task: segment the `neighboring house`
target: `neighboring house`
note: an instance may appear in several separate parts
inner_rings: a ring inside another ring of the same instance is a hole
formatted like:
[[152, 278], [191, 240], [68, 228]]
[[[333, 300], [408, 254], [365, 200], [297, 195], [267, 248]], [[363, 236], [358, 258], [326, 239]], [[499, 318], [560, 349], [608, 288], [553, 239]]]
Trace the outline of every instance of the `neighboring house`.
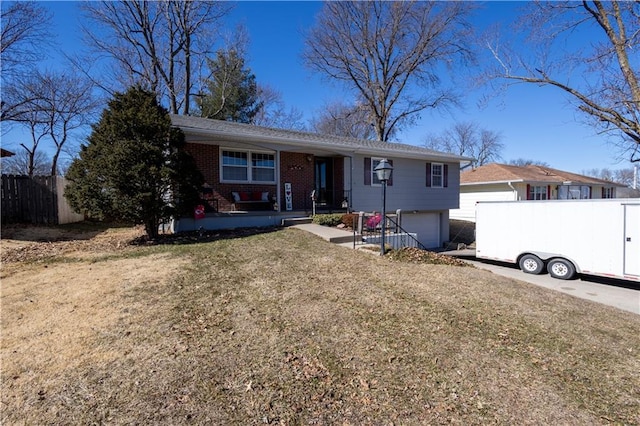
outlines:
[[194, 158], [205, 179], [203, 194], [207, 214], [199, 219], [183, 218], [173, 223], [176, 231], [199, 229], [218, 229], [235, 227], [279, 225], [284, 218], [308, 216], [312, 203], [312, 194], [316, 196], [318, 210], [380, 212], [382, 205], [382, 187], [373, 170], [381, 159], [387, 158], [394, 168], [386, 193], [386, 212], [400, 213], [401, 226], [409, 232], [416, 232], [420, 241], [425, 247], [438, 247], [449, 238], [449, 210], [458, 207], [460, 164], [471, 159], [410, 145], [340, 137], [261, 127], [245, 124], [186, 116], [171, 115], [173, 125], [180, 128], [186, 135], [186, 149]]
[[551, 200], [560, 199], [586, 199], [617, 198], [616, 190], [625, 186], [613, 182], [554, 169], [537, 165], [519, 166], [491, 163], [477, 168], [462, 172], [460, 178], [460, 208], [451, 211], [451, 218], [460, 220], [475, 221], [475, 203], [481, 201]]
[[15, 155], [16, 154], [12, 152], [3, 148], [0, 148], [0, 156], [3, 157], [10, 157]]

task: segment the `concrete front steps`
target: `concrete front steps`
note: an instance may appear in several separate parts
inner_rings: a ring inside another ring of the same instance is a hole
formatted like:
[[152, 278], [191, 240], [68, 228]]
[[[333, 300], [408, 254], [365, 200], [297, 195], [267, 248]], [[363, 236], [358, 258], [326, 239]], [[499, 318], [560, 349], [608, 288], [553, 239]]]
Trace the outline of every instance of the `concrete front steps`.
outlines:
[[286, 218], [282, 220], [282, 226], [288, 227], [289, 226], [293, 226], [303, 224], [311, 224], [312, 222], [312, 218], [310, 217], [298, 217], [294, 218]]

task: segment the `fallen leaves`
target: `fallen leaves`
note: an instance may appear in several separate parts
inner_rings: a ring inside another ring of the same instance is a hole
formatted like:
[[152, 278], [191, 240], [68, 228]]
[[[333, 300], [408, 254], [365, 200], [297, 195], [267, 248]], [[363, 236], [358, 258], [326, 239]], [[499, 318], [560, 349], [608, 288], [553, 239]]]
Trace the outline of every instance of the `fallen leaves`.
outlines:
[[430, 251], [423, 250], [416, 248], [407, 248], [409, 247], [389, 252], [388, 257], [393, 260], [402, 262], [417, 263], [424, 263], [444, 265], [466, 267], [473, 267], [473, 265], [456, 258]]
[[[142, 228], [136, 227], [125, 231], [105, 232], [93, 235], [89, 232], [85, 235], [68, 236], [63, 233], [48, 236], [47, 241], [42, 241], [28, 236], [18, 236], [11, 240], [12, 234], [7, 238], [3, 235], [1, 259], [2, 263], [36, 262], [58, 257], [68, 253], [80, 253], [84, 255], [91, 253], [111, 252], [131, 247], [131, 243], [143, 233]], [[34, 227], [33, 233], [39, 232], [39, 228]]]

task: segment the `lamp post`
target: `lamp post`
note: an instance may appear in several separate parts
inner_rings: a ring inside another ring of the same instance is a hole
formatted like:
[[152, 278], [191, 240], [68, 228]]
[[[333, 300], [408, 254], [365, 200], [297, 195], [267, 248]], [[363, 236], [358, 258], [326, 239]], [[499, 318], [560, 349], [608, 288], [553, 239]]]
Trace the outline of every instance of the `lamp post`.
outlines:
[[383, 190], [382, 218], [381, 225], [381, 257], [385, 254], [386, 213], [386, 192], [387, 182], [390, 178], [393, 170], [393, 168], [390, 163], [386, 159], [382, 159], [379, 163], [374, 169], [376, 173], [378, 180], [381, 182]]

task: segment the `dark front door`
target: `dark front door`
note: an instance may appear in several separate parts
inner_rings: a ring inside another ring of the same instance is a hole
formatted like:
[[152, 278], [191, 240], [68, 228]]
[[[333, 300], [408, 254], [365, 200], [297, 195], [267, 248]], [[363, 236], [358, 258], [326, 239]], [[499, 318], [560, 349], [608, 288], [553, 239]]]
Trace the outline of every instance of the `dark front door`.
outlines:
[[331, 158], [316, 157], [315, 162], [315, 187], [318, 205], [326, 205], [331, 206], [333, 202], [333, 159]]

